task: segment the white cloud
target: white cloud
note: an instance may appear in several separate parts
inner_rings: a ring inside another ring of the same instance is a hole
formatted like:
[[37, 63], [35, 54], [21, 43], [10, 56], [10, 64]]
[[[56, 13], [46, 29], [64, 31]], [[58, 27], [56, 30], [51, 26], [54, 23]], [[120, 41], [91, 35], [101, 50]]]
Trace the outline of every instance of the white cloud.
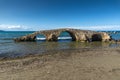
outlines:
[[21, 26], [19, 25], [14, 26], [16, 25], [11, 25], [13, 26], [8, 26], [8, 29], [21, 29]]
[[31, 27], [31, 28], [26, 26], [20, 25], [10, 25], [0, 24], [0, 30], [12, 30], [10, 31], [15, 30], [13, 31], [18, 30], [27, 30], [31, 31], [34, 30], [38, 31], [39, 30], [44, 30], [53, 29], [57, 28], [55, 29], [64, 28], [72, 28], [86, 30], [120, 30], [120, 25], [110, 25], [96, 26], [71, 26], [59, 27], [55, 27], [53, 28], [49, 27], [49, 28], [44, 26], [40, 27]]
[[77, 29], [90, 30], [120, 30], [120, 25], [105, 25], [103, 26], [76, 26], [64, 27], [65, 28], [73, 28]]
[[0, 26], [0, 30], [25, 30], [30, 29], [26, 26], [18, 25], [9, 25], [1, 24]]
[[93, 26], [88, 29], [95, 30], [120, 30], [120, 26], [118, 25], [107, 25], [103, 26]]

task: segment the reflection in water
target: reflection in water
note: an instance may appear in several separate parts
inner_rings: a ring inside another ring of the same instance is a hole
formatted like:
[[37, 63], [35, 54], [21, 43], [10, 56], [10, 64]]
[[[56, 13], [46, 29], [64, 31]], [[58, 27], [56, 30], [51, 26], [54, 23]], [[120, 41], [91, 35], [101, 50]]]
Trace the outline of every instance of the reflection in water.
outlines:
[[44, 52], [47, 52], [53, 50], [51, 51], [57, 50], [61, 50], [65, 49], [63, 50], [68, 49], [66, 50], [71, 49], [75, 49], [90, 48], [97, 48], [112, 47], [120, 47], [120, 44], [112, 43], [96, 42], [87, 43], [75, 42], [71, 41], [65, 42], [67, 41], [63, 42], [65, 41], [59, 42], [41, 42], [37, 41], [39, 42], [25, 42], [13, 43], [15, 42], [7, 44], [7, 45], [6, 47], [4, 43], [3, 49], [2, 46], [0, 52], [0, 57], [7, 56], [14, 57], [19, 56], [23, 56], [29, 54], [40, 54]]

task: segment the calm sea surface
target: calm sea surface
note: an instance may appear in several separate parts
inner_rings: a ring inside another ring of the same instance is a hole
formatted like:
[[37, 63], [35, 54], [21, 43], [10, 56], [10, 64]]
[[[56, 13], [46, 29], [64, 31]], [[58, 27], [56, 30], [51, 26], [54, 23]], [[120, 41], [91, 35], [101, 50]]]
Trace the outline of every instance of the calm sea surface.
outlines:
[[[40, 54], [44, 52], [47, 52], [53, 50], [74, 49], [90, 48], [107, 47], [120, 47], [120, 44], [111, 44], [98, 42], [86, 43], [75, 42], [71, 41], [71, 39], [70, 35], [66, 32], [61, 33], [61, 35], [57, 38], [59, 39], [58, 42], [47, 42], [45, 41], [45, 37], [42, 35], [38, 35], [36, 41], [37, 42], [14, 42], [14, 40], [13, 39], [18, 37], [26, 35], [35, 32], [33, 31], [1, 31], [0, 34], [0, 57], [11, 57], [24, 56], [30, 54]], [[113, 36], [111, 37], [117, 40], [118, 39], [120, 39], [120, 31], [117, 31], [116, 34], [113, 32], [109, 35]]]

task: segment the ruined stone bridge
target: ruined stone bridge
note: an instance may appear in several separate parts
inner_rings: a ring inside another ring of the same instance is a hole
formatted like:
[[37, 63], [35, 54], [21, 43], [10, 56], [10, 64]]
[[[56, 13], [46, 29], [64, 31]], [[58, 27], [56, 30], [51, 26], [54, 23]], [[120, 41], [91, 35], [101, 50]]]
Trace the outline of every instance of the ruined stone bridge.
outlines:
[[88, 42], [91, 41], [109, 41], [111, 39], [109, 35], [107, 33], [103, 32], [97, 32], [88, 30], [84, 30], [74, 29], [67, 28], [63, 29], [59, 29], [49, 30], [38, 31], [28, 35], [20, 37], [15, 39], [15, 41], [36, 41], [36, 36], [40, 34], [44, 35], [46, 37], [46, 41], [57, 41], [58, 40], [58, 36], [63, 32], [68, 32], [72, 38], [73, 41], [87, 42], [88, 40]]

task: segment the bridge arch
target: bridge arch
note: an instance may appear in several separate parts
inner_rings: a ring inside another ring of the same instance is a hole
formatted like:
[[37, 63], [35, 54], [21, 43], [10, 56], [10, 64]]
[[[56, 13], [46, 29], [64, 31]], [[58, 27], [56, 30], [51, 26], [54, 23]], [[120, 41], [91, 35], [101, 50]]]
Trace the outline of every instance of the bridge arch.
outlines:
[[39, 33], [34, 36], [36, 37], [35, 40], [38, 41], [46, 41], [46, 36], [43, 34]]
[[67, 37], [69, 34], [69, 38], [70, 36], [72, 41], [76, 41], [76, 38], [74, 33], [70, 31], [64, 30], [66, 31], [61, 31], [58, 36], [58, 38], [61, 37], [60, 35], [65, 32], [66, 33], [68, 34], [64, 37]]

